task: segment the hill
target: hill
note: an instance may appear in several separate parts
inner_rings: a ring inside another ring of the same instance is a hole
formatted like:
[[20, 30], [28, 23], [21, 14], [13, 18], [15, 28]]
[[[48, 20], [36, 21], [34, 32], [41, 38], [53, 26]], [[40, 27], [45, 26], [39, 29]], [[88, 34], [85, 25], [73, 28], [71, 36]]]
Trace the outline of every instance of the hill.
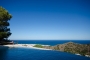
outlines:
[[71, 42], [67, 42], [67, 43], [55, 45], [56, 46], [44, 46], [44, 48], [56, 50], [64, 52], [69, 52], [70, 53], [84, 55], [82, 56], [89, 55], [90, 57], [90, 44], [82, 44]]

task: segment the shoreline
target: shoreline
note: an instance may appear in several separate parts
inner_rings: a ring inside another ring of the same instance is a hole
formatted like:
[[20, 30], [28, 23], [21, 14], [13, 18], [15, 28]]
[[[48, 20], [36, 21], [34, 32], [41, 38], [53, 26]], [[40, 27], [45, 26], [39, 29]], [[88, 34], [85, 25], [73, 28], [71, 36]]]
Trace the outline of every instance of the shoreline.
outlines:
[[[34, 49], [47, 50], [53, 50], [51, 49], [42, 48], [34, 47], [36, 44], [14, 44], [12, 45], [0, 45], [0, 47], [5, 48], [3, 47], [13, 48], [17, 47], [30, 48]], [[44, 46], [49, 46], [47, 45], [41, 45]]]
[[[43, 50], [54, 50], [52, 49], [47, 49], [45, 48], [33, 47], [38, 44], [14, 44], [12, 45], [0, 45], [0, 49], [5, 48], [15, 48], [19, 47], [26, 48], [36, 49]], [[82, 55], [77, 53], [74, 55], [82, 56]], [[89, 57], [90, 59], [90, 56], [89, 55], [85, 55], [85, 57]], [[44, 46], [50, 46], [48, 45], [41, 45]], [[57, 50], [56, 49], [56, 51], [57, 51]]]

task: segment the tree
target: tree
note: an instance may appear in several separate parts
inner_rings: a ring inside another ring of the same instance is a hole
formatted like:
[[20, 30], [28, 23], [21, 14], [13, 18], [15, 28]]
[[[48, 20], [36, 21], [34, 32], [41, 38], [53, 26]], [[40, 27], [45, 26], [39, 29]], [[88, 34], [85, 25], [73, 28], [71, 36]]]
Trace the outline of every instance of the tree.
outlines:
[[0, 41], [8, 40], [8, 37], [11, 35], [10, 28], [8, 28], [9, 24], [10, 26], [9, 21], [12, 17], [12, 15], [8, 13], [9, 12], [5, 9], [6, 8], [0, 7]]

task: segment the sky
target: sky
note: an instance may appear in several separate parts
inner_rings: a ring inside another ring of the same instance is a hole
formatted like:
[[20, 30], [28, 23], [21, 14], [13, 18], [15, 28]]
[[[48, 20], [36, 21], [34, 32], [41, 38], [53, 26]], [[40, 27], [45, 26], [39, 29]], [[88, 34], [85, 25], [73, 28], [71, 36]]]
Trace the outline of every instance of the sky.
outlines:
[[11, 30], [12, 34], [9, 38], [9, 39], [18, 40], [22, 39], [25, 40], [25, 39], [30, 40], [90, 40], [90, 0], [0, 0], [0, 6], [4, 7], [9, 13], [13, 16], [9, 22], [10, 22], [10, 26], [9, 27]]

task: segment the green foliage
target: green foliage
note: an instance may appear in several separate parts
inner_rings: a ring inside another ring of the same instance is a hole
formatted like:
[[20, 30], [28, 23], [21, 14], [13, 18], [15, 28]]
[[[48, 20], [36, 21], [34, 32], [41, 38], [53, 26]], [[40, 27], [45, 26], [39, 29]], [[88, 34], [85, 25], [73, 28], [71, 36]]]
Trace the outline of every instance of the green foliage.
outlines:
[[36, 44], [34, 47], [42, 48], [44, 47], [40, 44]]
[[5, 40], [11, 35], [10, 30], [10, 28], [8, 28], [9, 24], [10, 26], [9, 21], [12, 17], [12, 15], [8, 13], [8, 11], [2, 7], [0, 7], [0, 41]]

